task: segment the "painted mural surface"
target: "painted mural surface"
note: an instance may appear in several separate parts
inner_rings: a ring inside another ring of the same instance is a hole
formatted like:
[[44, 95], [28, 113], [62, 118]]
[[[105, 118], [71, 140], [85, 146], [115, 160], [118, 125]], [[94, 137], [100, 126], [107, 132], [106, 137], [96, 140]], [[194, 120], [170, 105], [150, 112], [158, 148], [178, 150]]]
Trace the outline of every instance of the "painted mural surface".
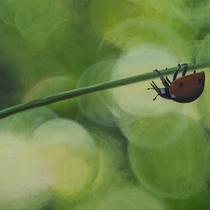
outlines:
[[[205, 68], [205, 87], [201, 96], [191, 103], [179, 103], [159, 97], [153, 102], [156, 92], [148, 89], [151, 81], [148, 80], [59, 102], [22, 112], [0, 119], [0, 210], [210, 210], [210, 202], [210, 68]], [[151, 72], [155, 69], [163, 69], [177, 66], [184, 63], [204, 63], [210, 61], [210, 1], [180, 0], [145, 0], [0, 0], [0, 108], [4, 109], [14, 105], [57, 94], [61, 92], [87, 86]], [[160, 78], [155, 78], [154, 83], [163, 88]], [[167, 79], [173, 80], [172, 73]], [[180, 72], [176, 78], [183, 77]], [[199, 72], [204, 70], [195, 69]]]

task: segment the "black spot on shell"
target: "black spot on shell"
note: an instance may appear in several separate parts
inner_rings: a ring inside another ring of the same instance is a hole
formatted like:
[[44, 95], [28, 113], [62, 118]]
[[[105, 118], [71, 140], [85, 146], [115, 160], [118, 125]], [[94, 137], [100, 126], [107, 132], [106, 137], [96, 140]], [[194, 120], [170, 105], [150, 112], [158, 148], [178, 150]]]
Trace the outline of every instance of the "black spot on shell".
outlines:
[[179, 87], [182, 88], [183, 87], [183, 83], [179, 83]]

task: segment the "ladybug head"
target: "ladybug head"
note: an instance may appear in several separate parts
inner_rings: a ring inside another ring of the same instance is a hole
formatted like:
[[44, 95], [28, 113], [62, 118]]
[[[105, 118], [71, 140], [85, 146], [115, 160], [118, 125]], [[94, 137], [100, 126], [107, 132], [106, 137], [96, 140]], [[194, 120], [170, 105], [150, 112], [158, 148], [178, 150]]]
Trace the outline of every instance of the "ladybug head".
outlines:
[[157, 93], [157, 94], [153, 99], [154, 102], [158, 96], [160, 96], [167, 99], [171, 99], [170, 93], [169, 92], [169, 88], [157, 88], [151, 87], [153, 88], [148, 88], [148, 91], [150, 89], [154, 89]]
[[[159, 88], [159, 93], [157, 94], [164, 98], [169, 99], [171, 99], [170, 92], [169, 93], [169, 88]], [[157, 95], [155, 98], [156, 100]]]

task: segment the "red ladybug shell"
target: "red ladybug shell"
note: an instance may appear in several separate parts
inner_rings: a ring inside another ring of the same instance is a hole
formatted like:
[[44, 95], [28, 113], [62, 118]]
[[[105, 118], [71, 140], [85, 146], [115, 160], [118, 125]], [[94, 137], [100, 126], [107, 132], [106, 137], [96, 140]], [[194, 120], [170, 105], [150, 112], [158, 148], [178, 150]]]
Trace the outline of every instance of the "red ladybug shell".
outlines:
[[204, 72], [198, 72], [200, 73], [195, 73], [188, 75], [184, 76], [173, 81], [169, 89], [169, 90], [171, 97], [172, 100], [182, 103], [191, 102], [198, 98], [202, 93], [204, 88], [205, 80], [205, 76]]

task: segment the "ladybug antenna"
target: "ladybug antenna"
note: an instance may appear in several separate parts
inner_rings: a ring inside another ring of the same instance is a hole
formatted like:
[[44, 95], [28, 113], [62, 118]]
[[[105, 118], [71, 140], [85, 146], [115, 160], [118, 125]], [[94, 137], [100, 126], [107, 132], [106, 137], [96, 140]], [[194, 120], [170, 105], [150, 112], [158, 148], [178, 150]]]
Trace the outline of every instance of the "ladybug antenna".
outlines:
[[154, 99], [153, 97], [153, 101], [157, 100], [156, 99], [159, 95], [158, 93], [155, 97]]

